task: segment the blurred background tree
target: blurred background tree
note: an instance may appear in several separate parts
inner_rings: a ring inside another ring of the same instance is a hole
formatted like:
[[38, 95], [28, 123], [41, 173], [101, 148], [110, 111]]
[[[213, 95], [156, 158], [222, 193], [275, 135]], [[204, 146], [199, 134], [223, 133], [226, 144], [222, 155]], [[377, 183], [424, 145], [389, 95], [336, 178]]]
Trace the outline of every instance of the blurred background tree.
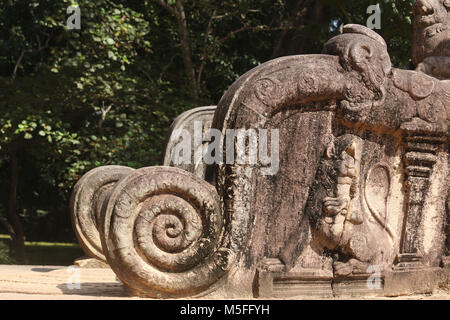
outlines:
[[[76, 241], [70, 224], [68, 204], [73, 185], [88, 170], [101, 165], [116, 164], [138, 167], [160, 164], [166, 135], [171, 122], [181, 112], [197, 106], [217, 104], [225, 90], [242, 74], [265, 61], [284, 55], [320, 53], [324, 42], [338, 33], [342, 25], [348, 23], [366, 24], [368, 6], [379, 2], [382, 12], [381, 30], [376, 30], [386, 39], [394, 66], [405, 68], [410, 64], [411, 17], [413, 0], [380, 1], [326, 0], [244, 0], [240, 1], [196, 0], [91, 0], [69, 1], [40, 0], [28, 1], [0, 0], [0, 232], [11, 235], [13, 255], [18, 262], [28, 263], [23, 240]], [[67, 6], [79, 6], [81, 13], [81, 30], [69, 30], [66, 25]]]

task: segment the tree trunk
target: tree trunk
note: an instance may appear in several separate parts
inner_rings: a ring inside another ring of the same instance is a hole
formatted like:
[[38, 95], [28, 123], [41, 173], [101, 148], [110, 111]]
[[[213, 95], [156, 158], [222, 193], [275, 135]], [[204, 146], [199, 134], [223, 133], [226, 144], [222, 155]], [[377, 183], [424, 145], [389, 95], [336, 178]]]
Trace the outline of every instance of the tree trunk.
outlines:
[[199, 85], [196, 78], [195, 71], [192, 60], [191, 49], [189, 35], [185, 12], [182, 0], [176, 0], [176, 9], [177, 13], [176, 17], [178, 24], [180, 38], [180, 42], [182, 50], [182, 56], [186, 74], [191, 87], [192, 92], [194, 97], [199, 97]]
[[20, 263], [24, 264], [28, 264], [28, 260], [26, 256], [24, 240], [24, 233], [22, 224], [17, 214], [17, 189], [19, 176], [19, 172], [17, 156], [17, 151], [14, 142], [11, 142], [9, 146], [10, 170], [11, 170], [10, 183], [9, 213], [8, 213], [9, 221], [14, 230], [13, 234], [11, 235], [12, 239], [12, 247], [14, 252], [14, 256]]
[[284, 56], [290, 55], [310, 53], [311, 38], [316, 35], [310, 31], [312, 30], [303, 29], [307, 26], [326, 24], [328, 20], [327, 20], [324, 3], [312, 0], [298, 0], [295, 7], [277, 44], [272, 54], [272, 59]]
[[182, 57], [186, 75], [188, 79], [192, 92], [192, 96], [198, 98], [200, 89], [199, 88], [199, 83], [197, 82], [195, 69], [192, 61], [191, 48], [187, 23], [185, 12], [182, 0], [176, 0], [175, 7], [173, 7], [163, 0], [155, 0], [156, 3], [167, 11], [176, 18], [178, 24], [178, 28], [180, 40], [180, 44], [182, 51]]

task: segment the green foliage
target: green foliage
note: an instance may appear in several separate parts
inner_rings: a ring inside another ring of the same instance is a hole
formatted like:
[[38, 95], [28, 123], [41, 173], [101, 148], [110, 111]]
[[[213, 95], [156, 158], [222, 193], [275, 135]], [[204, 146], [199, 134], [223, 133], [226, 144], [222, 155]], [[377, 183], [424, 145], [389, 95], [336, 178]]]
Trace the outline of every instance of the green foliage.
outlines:
[[[84, 254], [80, 246], [72, 243], [57, 243], [35, 242], [25, 242], [25, 246], [28, 258], [31, 265], [58, 265], [56, 266], [72, 265], [74, 260], [83, 256]], [[0, 234], [0, 264], [19, 264], [15, 259], [11, 257], [9, 250], [10, 237]]]
[[[312, 1], [290, 0], [264, 0], [226, 1], [210, 0], [184, 1], [193, 64], [201, 95], [193, 98], [184, 68], [178, 22], [170, 12], [152, 0], [85, 0], [76, 2], [69, 0], [55, 0], [26, 1], [0, 0], [0, 216], [4, 216], [8, 203], [11, 166], [11, 149], [16, 154], [19, 166], [18, 213], [25, 226], [27, 239], [75, 240], [70, 225], [68, 210], [69, 197], [74, 184], [88, 170], [101, 165], [116, 164], [138, 167], [160, 164], [166, 134], [172, 120], [182, 111], [201, 105], [217, 104], [223, 93], [241, 74], [273, 57], [276, 46], [287, 46], [279, 40], [285, 36], [289, 43], [302, 43], [293, 53], [320, 53], [324, 42], [337, 33], [340, 25], [347, 23], [365, 24], [368, 16], [365, 9], [378, 1], [328, 0]], [[380, 0], [382, 11], [382, 29], [378, 31], [387, 40], [394, 65], [404, 67], [409, 63], [412, 1], [398, 1]], [[81, 10], [81, 30], [69, 30], [66, 25], [68, 6], [77, 3]], [[311, 12], [320, 7], [320, 21]], [[173, 9], [175, 1], [165, 1]]]
[[13, 258], [11, 256], [9, 251], [10, 251], [7, 243], [3, 241], [0, 240], [0, 265], [5, 264], [10, 265], [17, 264], [17, 261]]
[[62, 243], [29, 242], [25, 243], [27, 255], [31, 265], [53, 265], [61, 266], [72, 265], [75, 260], [85, 255], [84, 254], [80, 246], [74, 244]]
[[152, 91], [147, 89], [147, 82], [139, 72], [139, 64], [143, 56], [150, 52], [150, 43], [145, 37], [149, 32], [148, 24], [139, 13], [111, 1], [88, 1], [83, 3], [82, 30], [67, 30], [66, 25], [66, 8], [71, 1], [40, 1], [38, 6], [6, 1], [0, 10], [0, 38], [7, 39], [1, 42], [0, 115], [0, 154], [2, 202], [7, 205], [9, 174], [9, 149], [12, 145], [16, 151], [20, 166], [20, 176], [18, 194], [18, 208], [20, 215], [25, 222], [26, 233], [30, 239], [44, 234], [57, 239], [71, 233], [67, 210], [67, 201], [74, 183], [88, 170], [99, 165], [112, 164], [122, 164], [138, 167], [157, 163], [162, 153], [157, 146], [164, 137], [170, 119], [162, 112], [152, 108]]
[[411, 55], [412, 20], [413, 14], [412, 8], [415, 0], [365, 0], [361, 1], [345, 0], [323, 0], [331, 14], [333, 23], [342, 24], [354, 23], [365, 25], [369, 16], [367, 13], [368, 6], [378, 4], [380, 5], [381, 13], [381, 29], [376, 31], [386, 40], [393, 65], [400, 68], [407, 68], [409, 64]]

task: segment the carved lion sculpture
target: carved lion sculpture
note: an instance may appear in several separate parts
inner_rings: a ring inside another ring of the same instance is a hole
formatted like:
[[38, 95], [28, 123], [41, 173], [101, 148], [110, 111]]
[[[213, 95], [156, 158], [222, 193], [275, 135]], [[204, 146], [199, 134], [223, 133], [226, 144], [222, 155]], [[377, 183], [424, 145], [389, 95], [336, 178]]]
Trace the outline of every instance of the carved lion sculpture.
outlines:
[[450, 0], [417, 0], [414, 6], [415, 15], [414, 24], [413, 53], [412, 57], [413, 63], [417, 66], [417, 70], [433, 76], [439, 79], [450, 79]]

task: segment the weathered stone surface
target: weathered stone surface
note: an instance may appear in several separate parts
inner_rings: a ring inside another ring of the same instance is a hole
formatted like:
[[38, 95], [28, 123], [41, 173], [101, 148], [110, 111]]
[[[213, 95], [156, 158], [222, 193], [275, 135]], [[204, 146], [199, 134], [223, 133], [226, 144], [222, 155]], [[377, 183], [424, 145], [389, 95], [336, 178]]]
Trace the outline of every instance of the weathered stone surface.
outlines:
[[[344, 27], [344, 34], [331, 39], [325, 46], [324, 53], [329, 55], [293, 56], [273, 60], [254, 69], [239, 79], [224, 96], [218, 106], [213, 125], [227, 135], [227, 129], [240, 128], [276, 128], [280, 130], [280, 171], [274, 176], [262, 176], [258, 166], [220, 165], [215, 167], [217, 188], [224, 199], [224, 208], [237, 223], [232, 228], [232, 240], [243, 249], [234, 279], [243, 291], [251, 292], [253, 279], [258, 263], [264, 259], [279, 258], [287, 267], [286, 273], [293, 267], [332, 269], [335, 277], [351, 277], [366, 273], [369, 266], [375, 265], [384, 270], [392, 266], [398, 254], [411, 251], [421, 256], [424, 264], [431, 266], [439, 265], [445, 240], [441, 231], [445, 215], [443, 208], [446, 199], [436, 190], [446, 190], [447, 156], [445, 145], [447, 137], [447, 109], [450, 104], [448, 83], [410, 71], [391, 69], [385, 43], [377, 34], [364, 27], [351, 25]], [[411, 180], [406, 184], [411, 191], [405, 193], [404, 178]], [[242, 232], [242, 227], [250, 229], [252, 233]]]
[[[118, 281], [114, 272], [110, 269], [73, 269], [69, 267], [59, 266], [32, 266], [0, 265], [0, 299], [3, 300], [113, 300], [141, 300], [144, 298], [136, 297], [130, 297], [126, 292], [123, 285]], [[403, 299], [450, 300], [450, 286], [449, 288], [440, 290], [431, 295], [423, 295], [403, 296], [391, 298], [373, 297], [373, 299], [385, 299], [394, 300]], [[323, 296], [306, 295], [306, 297], [313, 299], [324, 298]], [[79, 278], [80, 287], [76, 286], [71, 287], [68, 285], [74, 285]], [[79, 277], [74, 278], [74, 270], [79, 271]], [[304, 294], [300, 298], [305, 299]]]
[[82, 258], [77, 259], [74, 261], [74, 265], [81, 268], [105, 268], [103, 269], [109, 268], [109, 265], [105, 262], [98, 259], [85, 257], [80, 257]]
[[228, 246], [228, 238], [223, 227], [229, 221], [222, 214], [219, 197], [212, 185], [188, 172], [177, 168], [169, 167], [148, 167], [137, 170], [120, 181], [112, 192], [105, 210], [102, 242], [108, 263], [121, 280], [129, 287], [134, 294], [153, 297], [174, 297], [198, 294], [223, 277], [233, 262], [234, 254]]
[[[195, 152], [202, 153], [208, 144], [201, 141], [206, 131], [210, 129], [216, 106], [204, 106], [188, 110], [177, 117], [172, 124], [170, 130], [166, 143], [163, 164], [165, 166], [172, 166], [177, 167], [192, 173], [201, 178], [205, 178], [205, 172], [206, 166], [202, 159], [198, 160], [194, 158]], [[174, 148], [182, 139], [182, 137], [176, 134], [181, 130], [186, 130], [191, 141], [191, 158], [189, 163], [174, 164], [173, 157]], [[200, 139], [198, 143], [194, 139], [195, 125], [199, 126]]]
[[118, 180], [132, 172], [135, 169], [121, 166], [103, 166], [92, 170], [85, 174], [76, 184], [73, 191], [70, 204], [72, 225], [79, 242], [85, 253], [90, 257], [106, 262], [101, 243], [99, 231], [101, 224], [101, 206]]
[[390, 296], [409, 295], [413, 293], [418, 294], [430, 294], [434, 292], [439, 285], [445, 283], [445, 274], [441, 268], [428, 268], [427, 269], [411, 270], [412, 269], [397, 271], [388, 271], [386, 274], [384, 292], [385, 296]]
[[[415, 8], [413, 52], [413, 62], [417, 65], [416, 70], [434, 77], [441, 80], [450, 80], [450, 5], [449, 1], [425, 0], [415, 2]], [[446, 255], [450, 255], [450, 213], [447, 199], [447, 249]], [[450, 193], [447, 190], [448, 198]]]
[[[361, 163], [364, 144], [363, 140], [356, 136], [347, 134], [337, 137], [328, 147], [310, 191], [310, 198], [305, 210], [310, 214], [310, 219], [313, 225], [313, 232], [319, 243], [329, 250], [336, 251], [342, 256], [334, 264], [335, 276], [345, 276], [355, 273], [366, 273], [367, 268], [372, 265], [377, 265], [381, 266], [392, 262], [394, 248], [395, 234], [389, 223], [389, 205], [391, 193], [393, 170], [390, 164], [384, 160], [376, 164], [374, 157], [376, 149], [366, 153], [373, 165], [361, 173]], [[359, 181], [365, 176], [365, 181]]]
[[265, 259], [261, 264], [257, 271], [257, 280], [255, 296], [259, 298], [291, 298], [309, 296], [324, 298], [329, 298], [333, 297], [332, 283], [333, 275], [331, 270], [311, 269], [300, 268], [299, 270], [293, 269], [286, 273], [286, 265], [278, 259]]
[[[416, 5], [414, 60], [419, 71], [393, 69], [385, 41], [374, 31], [359, 25], [344, 25], [343, 32], [326, 43], [322, 54], [284, 57], [267, 62], [246, 73], [231, 86], [218, 104], [211, 127], [221, 132], [220, 153], [238, 156], [239, 148], [252, 152], [251, 137], [242, 147], [237, 145], [235, 131], [242, 129], [267, 130], [269, 144], [265, 148], [274, 152], [279, 162], [275, 171], [268, 174], [268, 164], [259, 159], [256, 163], [223, 160], [198, 171], [198, 162], [192, 161], [187, 168], [152, 167], [136, 170], [113, 185], [107, 195], [95, 203], [99, 209], [86, 210], [86, 217], [97, 213], [103, 250], [112, 269], [133, 294], [155, 297], [180, 297], [184, 296], [234, 298], [269, 297], [299, 297], [314, 291], [318, 296], [391, 295], [430, 292], [448, 280], [446, 232], [448, 220], [448, 123], [450, 116], [450, 82], [442, 80], [447, 72], [432, 66], [447, 61], [448, 53], [448, 3], [440, 0], [419, 0]], [[190, 128], [199, 115], [193, 111], [174, 124], [174, 128]]]
[[[429, 57], [450, 57], [450, 3], [446, 0], [416, 0], [414, 7], [415, 18], [414, 21], [414, 28], [413, 47], [412, 58], [413, 62], [416, 66]], [[450, 69], [443, 70], [448, 76]], [[436, 61], [429, 60], [432, 66]], [[446, 76], [444, 78], [448, 79], [450, 77]], [[440, 69], [435, 71], [441, 72]]]
[[430, 56], [432, 57], [427, 57], [421, 62], [417, 66], [416, 70], [435, 77], [441, 80], [446, 80], [450, 79], [450, 57], [434, 56]]

